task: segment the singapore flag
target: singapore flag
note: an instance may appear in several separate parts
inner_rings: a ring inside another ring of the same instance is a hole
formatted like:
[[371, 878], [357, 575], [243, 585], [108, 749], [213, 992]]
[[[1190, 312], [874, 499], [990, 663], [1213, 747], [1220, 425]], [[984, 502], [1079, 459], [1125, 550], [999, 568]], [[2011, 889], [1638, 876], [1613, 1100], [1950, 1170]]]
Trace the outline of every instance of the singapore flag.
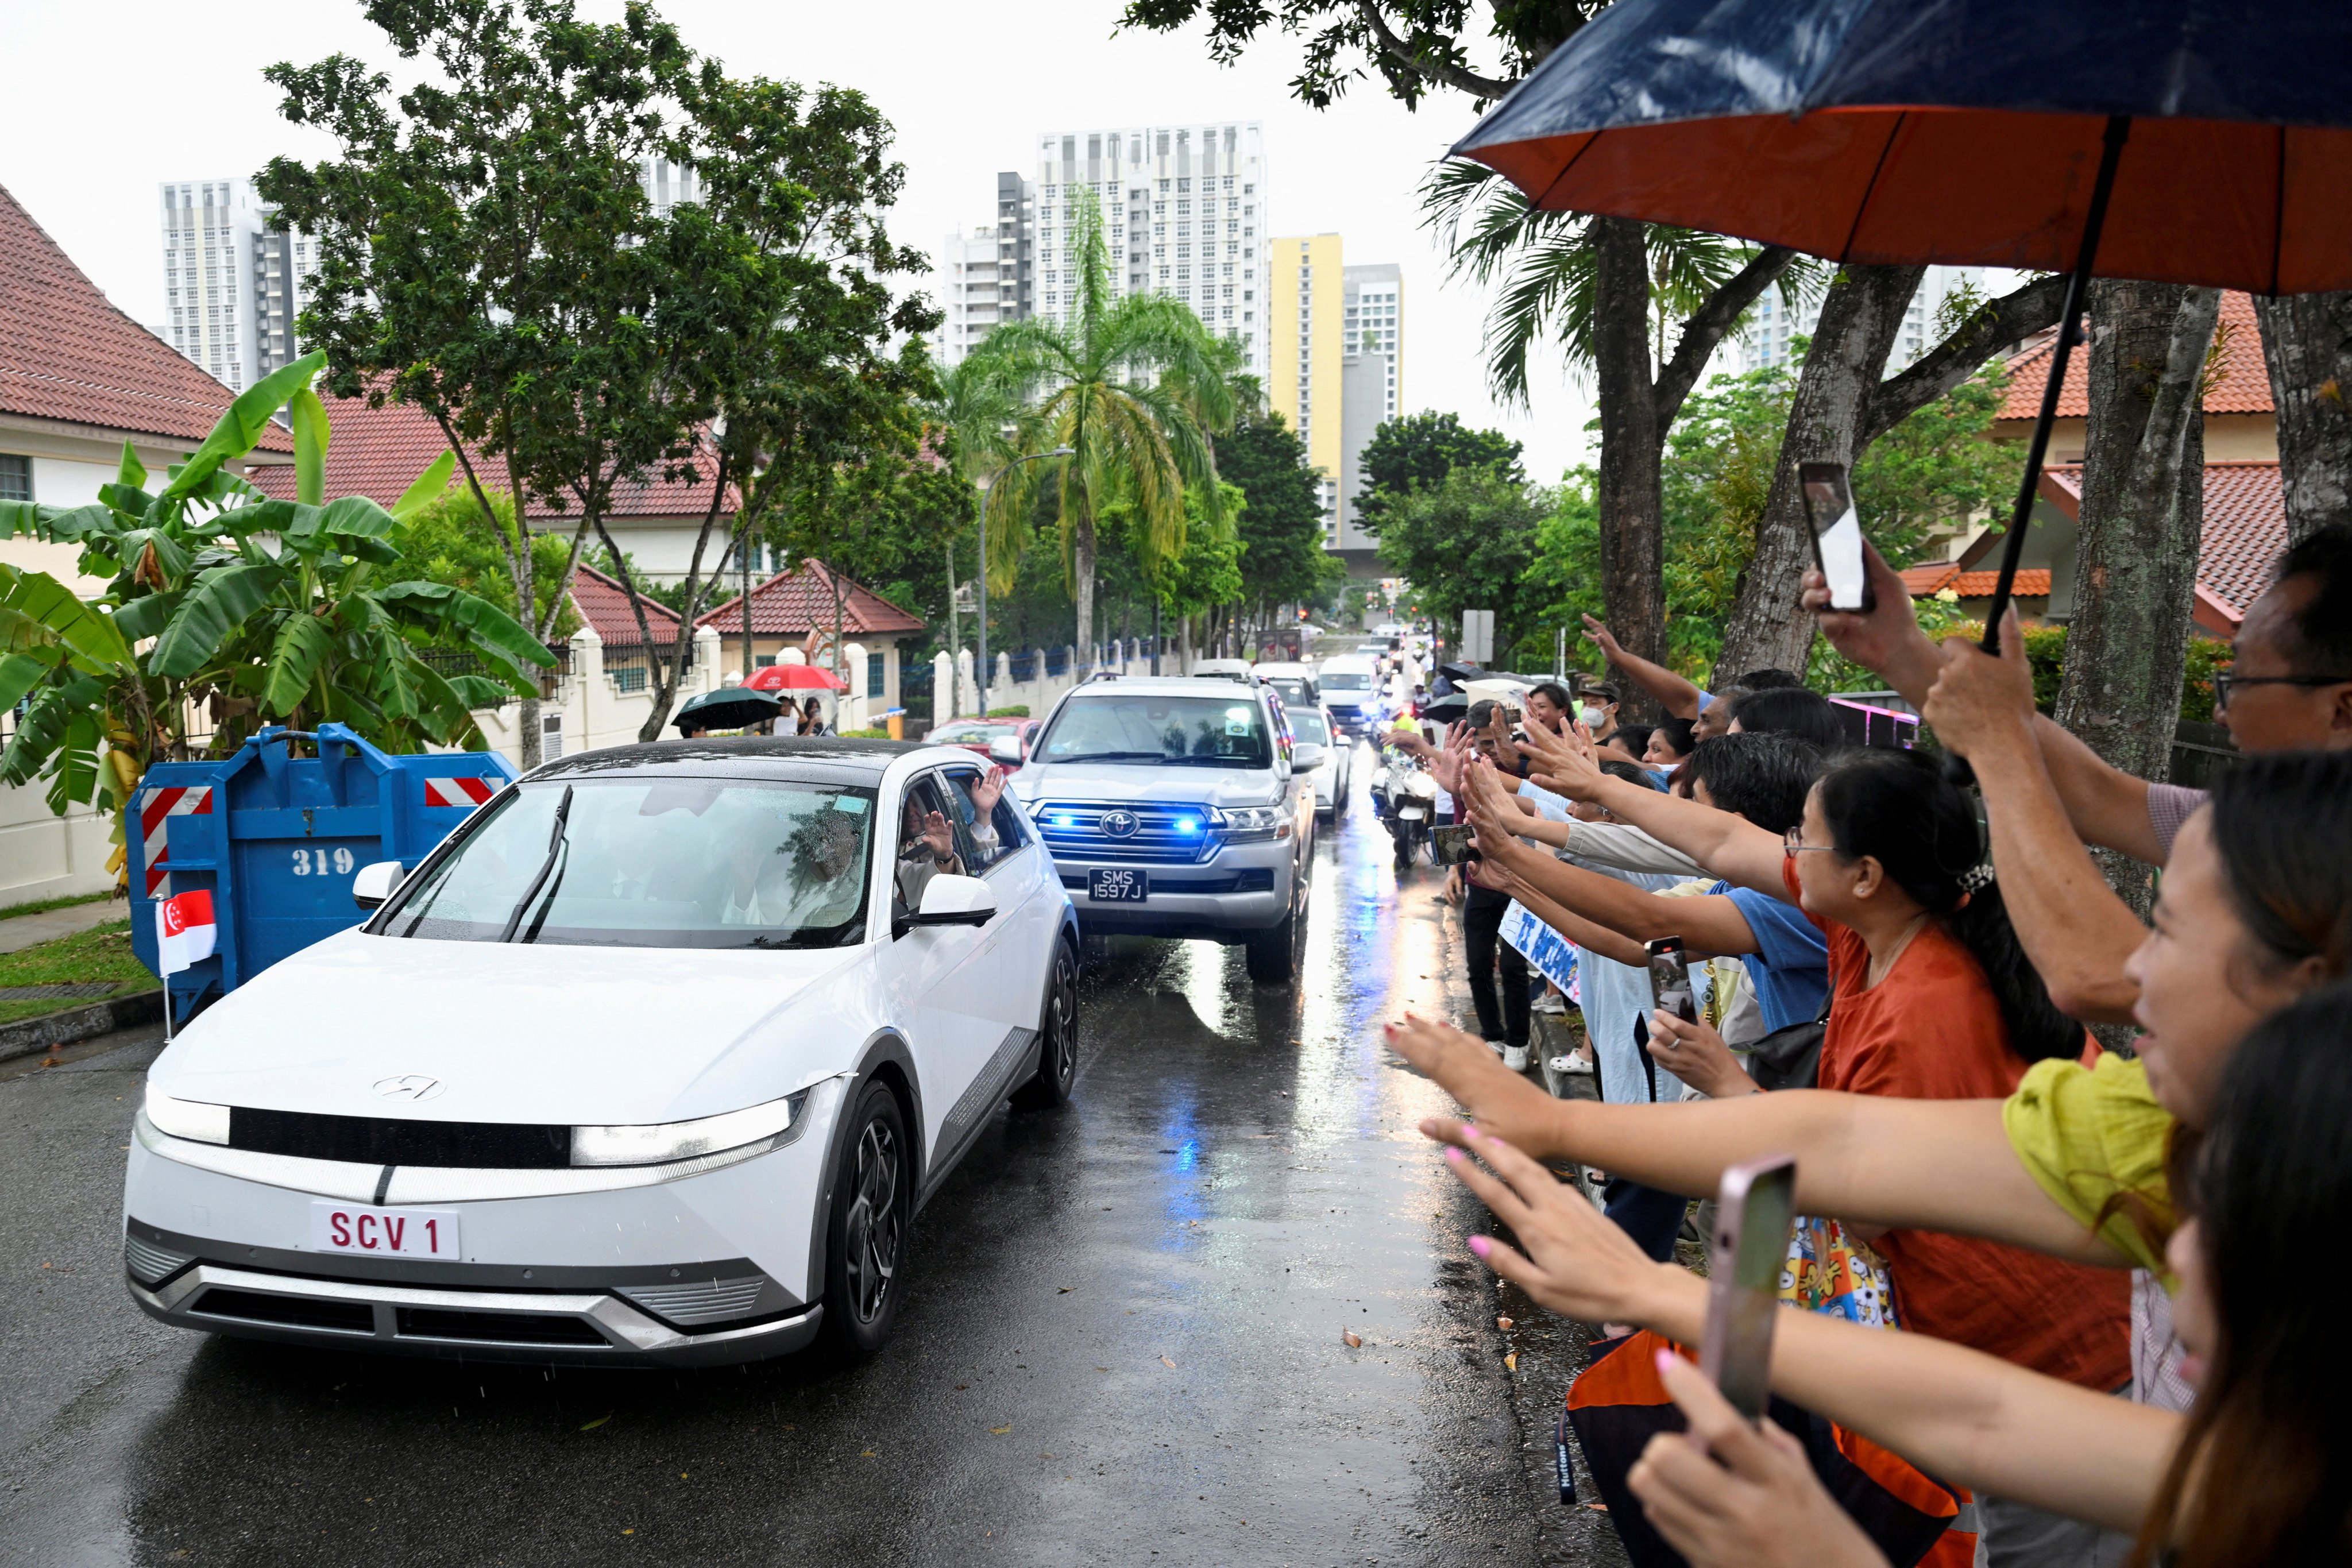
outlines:
[[192, 890], [160, 902], [157, 907], [159, 972], [166, 976], [186, 969], [214, 953], [217, 932], [210, 891]]

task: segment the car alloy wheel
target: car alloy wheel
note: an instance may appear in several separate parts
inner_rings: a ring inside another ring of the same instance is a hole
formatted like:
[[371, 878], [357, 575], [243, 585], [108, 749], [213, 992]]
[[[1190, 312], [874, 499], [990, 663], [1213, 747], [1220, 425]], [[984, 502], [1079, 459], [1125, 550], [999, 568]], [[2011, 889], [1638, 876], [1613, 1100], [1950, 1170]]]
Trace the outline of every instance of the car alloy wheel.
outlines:
[[1049, 1109], [1067, 1102], [1074, 1089], [1078, 1048], [1077, 995], [1077, 963], [1067, 941], [1055, 942], [1055, 959], [1040, 1018], [1040, 1047], [1036, 1073], [1013, 1096], [1015, 1105], [1024, 1109]]
[[860, 1324], [871, 1325], [882, 1316], [896, 1273], [904, 1219], [899, 1198], [901, 1165], [894, 1131], [877, 1117], [861, 1131], [854, 1165], [856, 1184], [845, 1228], [848, 1304]]
[[857, 1360], [877, 1352], [888, 1339], [902, 1293], [896, 1285], [906, 1261], [911, 1206], [912, 1167], [903, 1110], [887, 1084], [869, 1079], [856, 1098], [835, 1158], [826, 1224], [824, 1336], [840, 1352]]

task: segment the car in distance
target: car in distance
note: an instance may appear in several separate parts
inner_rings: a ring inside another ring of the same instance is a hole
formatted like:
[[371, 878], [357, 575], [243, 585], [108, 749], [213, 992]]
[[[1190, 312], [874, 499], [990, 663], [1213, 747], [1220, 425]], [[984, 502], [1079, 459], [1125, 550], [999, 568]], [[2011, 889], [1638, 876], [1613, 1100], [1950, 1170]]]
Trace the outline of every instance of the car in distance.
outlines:
[[1342, 734], [1350, 739], [1365, 736], [1377, 728], [1385, 712], [1383, 684], [1378, 663], [1372, 657], [1358, 654], [1340, 656], [1322, 661], [1317, 671], [1318, 689], [1323, 702]]
[[1252, 667], [1253, 676], [1274, 686], [1281, 695], [1286, 709], [1295, 713], [1300, 708], [1319, 705], [1320, 696], [1314, 665], [1296, 661], [1262, 661]]
[[1049, 715], [1032, 758], [1013, 784], [1052, 855], [1084, 931], [1195, 939], [1244, 946], [1253, 981], [1286, 984], [1297, 972], [1304, 934], [1316, 801], [1311, 779], [1320, 749], [1295, 742], [1278, 694], [1245, 676], [1097, 678], [1066, 693]]
[[[1033, 718], [957, 718], [932, 729], [925, 738], [925, 743], [958, 745], [992, 759], [1009, 773], [1016, 770], [1026, 758], [1041, 721]], [[1008, 740], [1013, 743], [1009, 749], [999, 744]]]
[[989, 798], [982, 762], [960, 748], [870, 741], [747, 738], [664, 742], [582, 753], [540, 768], [486, 804], [403, 881], [397, 861], [362, 868], [352, 887], [372, 919], [273, 966], [191, 1022], [151, 1068], [125, 1180], [126, 1274], [131, 1297], [152, 1318], [208, 1332], [391, 1352], [545, 1363], [701, 1365], [769, 1358], [824, 1337], [850, 1355], [871, 1354], [887, 1338], [904, 1286], [907, 1225], [1006, 1099], [1047, 1107], [1067, 1099], [1076, 1073], [1077, 931], [1054, 864], [1015, 802]]
[[[1344, 810], [1350, 786], [1355, 743], [1339, 736], [1328, 710], [1318, 705], [1302, 706], [1285, 700], [1285, 713], [1294, 733], [1294, 765], [1315, 791], [1318, 818], [1334, 822]], [[1309, 745], [1320, 748], [1320, 755], [1305, 750]]]

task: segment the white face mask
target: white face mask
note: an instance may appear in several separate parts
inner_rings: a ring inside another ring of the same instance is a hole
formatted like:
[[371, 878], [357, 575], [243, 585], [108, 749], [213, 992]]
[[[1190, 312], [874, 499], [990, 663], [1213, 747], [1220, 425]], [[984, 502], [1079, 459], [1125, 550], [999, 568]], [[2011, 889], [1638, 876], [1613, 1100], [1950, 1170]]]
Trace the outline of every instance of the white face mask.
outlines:
[[1598, 729], [1603, 725], [1607, 716], [1603, 709], [1590, 705], [1584, 705], [1580, 710], [1580, 718], [1585, 726], [1590, 729]]

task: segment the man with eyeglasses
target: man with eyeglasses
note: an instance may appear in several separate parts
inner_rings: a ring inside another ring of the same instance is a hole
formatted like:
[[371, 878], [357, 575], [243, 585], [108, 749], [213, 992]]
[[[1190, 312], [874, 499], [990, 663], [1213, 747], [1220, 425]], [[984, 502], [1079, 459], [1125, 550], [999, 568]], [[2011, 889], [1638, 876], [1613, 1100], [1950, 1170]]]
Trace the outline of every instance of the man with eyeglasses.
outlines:
[[[2003, 629], [2005, 658], [1994, 658], [1957, 638], [1937, 648], [1919, 631], [1900, 579], [1871, 552], [1877, 606], [1867, 615], [1828, 612], [1819, 574], [1808, 574], [1804, 600], [1833, 647], [1879, 673], [1918, 708], [1941, 743], [1973, 763], [1985, 804], [2004, 902], [2021, 943], [2062, 1009], [2085, 1020], [2128, 1023], [2138, 989], [2122, 973], [2122, 961], [2146, 934], [2139, 919], [2109, 888], [2084, 845], [2103, 846], [2152, 865], [2164, 864], [2179, 826], [2205, 798], [2204, 791], [2140, 779], [2107, 763], [2077, 738], [2036, 711], [2014, 622]], [[2352, 748], [2352, 523], [2321, 529], [2284, 553], [2272, 585], [2248, 608], [2234, 640], [2234, 666], [2216, 680], [2217, 713], [2241, 751], [2251, 753]]]

